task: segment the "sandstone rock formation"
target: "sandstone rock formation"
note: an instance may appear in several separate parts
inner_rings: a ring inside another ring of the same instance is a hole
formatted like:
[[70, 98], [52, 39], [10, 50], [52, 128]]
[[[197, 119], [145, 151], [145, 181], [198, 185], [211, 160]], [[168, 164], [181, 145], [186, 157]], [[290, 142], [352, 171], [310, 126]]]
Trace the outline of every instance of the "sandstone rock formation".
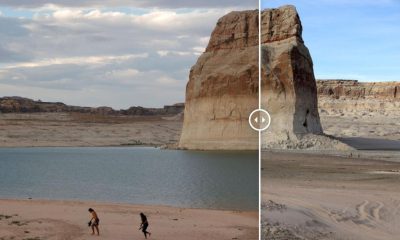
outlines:
[[250, 128], [248, 121], [249, 114], [258, 107], [258, 10], [252, 11], [232, 12], [221, 18], [213, 31], [208, 45], [205, 52], [200, 56], [196, 64], [192, 67], [186, 89], [186, 97], [183, 128], [179, 144], [179, 148], [196, 149], [258, 149], [258, 133]]
[[277, 9], [267, 9], [262, 12], [262, 34], [261, 39], [262, 43], [262, 107], [270, 112], [272, 118], [270, 128], [262, 133], [262, 144], [264, 148], [308, 148], [313, 147], [320, 148], [332, 141], [323, 136], [315, 136], [323, 133], [319, 118], [317, 98], [317, 90], [316, 83], [313, 71], [313, 63], [309, 51], [305, 45], [302, 36], [302, 27], [300, 19], [295, 7], [291, 6], [284, 6]]
[[[191, 70], [186, 90], [186, 103], [183, 128], [179, 148], [198, 149], [258, 149], [258, 133], [250, 128], [248, 124], [248, 116], [253, 110], [258, 108], [258, 11], [231, 12], [219, 20], [211, 36], [206, 52], [202, 54]], [[313, 63], [309, 52], [302, 39], [302, 28], [299, 16], [293, 6], [285, 6], [278, 9], [268, 9], [263, 11], [261, 20], [262, 68], [262, 108], [267, 109], [272, 117], [270, 128], [262, 133], [263, 141], [261, 145], [265, 148], [311, 148], [318, 149], [347, 148], [345, 145], [323, 134], [318, 112], [317, 89], [313, 71]]]

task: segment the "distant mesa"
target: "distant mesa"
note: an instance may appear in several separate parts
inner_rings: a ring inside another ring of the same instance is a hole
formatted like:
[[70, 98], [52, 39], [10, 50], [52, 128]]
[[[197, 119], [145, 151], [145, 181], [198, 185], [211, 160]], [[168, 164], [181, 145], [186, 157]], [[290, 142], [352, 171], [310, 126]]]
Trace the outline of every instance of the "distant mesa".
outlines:
[[330, 80], [317, 80], [318, 94], [321, 97], [327, 97], [337, 99], [379, 99], [396, 100], [400, 100], [400, 82], [360, 82], [356, 80], [328, 79]]
[[397, 116], [400, 109], [400, 82], [360, 82], [356, 80], [347, 80], [331, 79], [329, 80], [318, 80], [317, 85], [320, 110], [329, 115], [340, 114], [342, 115], [356, 113], [363, 115], [374, 113], [393, 116]]
[[127, 109], [115, 110], [110, 107], [87, 107], [66, 105], [66, 104], [59, 102], [44, 102], [40, 100], [36, 101], [28, 98], [18, 97], [2, 97], [0, 100], [0, 113], [29, 113], [52, 112], [60, 112], [83, 113], [106, 115], [126, 115], [141, 116], [164, 115], [175, 115], [183, 112], [184, 107], [184, 103], [179, 103], [172, 105], [167, 105], [162, 108], [146, 108], [138, 106], [139, 107], [131, 107]]

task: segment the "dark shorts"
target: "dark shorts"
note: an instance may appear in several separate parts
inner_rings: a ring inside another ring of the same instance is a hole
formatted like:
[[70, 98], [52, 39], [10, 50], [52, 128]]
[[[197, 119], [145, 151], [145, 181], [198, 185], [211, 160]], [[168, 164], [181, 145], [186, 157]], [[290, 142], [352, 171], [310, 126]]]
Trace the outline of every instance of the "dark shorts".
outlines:
[[97, 219], [93, 221], [92, 226], [98, 226], [99, 224], [99, 219]]

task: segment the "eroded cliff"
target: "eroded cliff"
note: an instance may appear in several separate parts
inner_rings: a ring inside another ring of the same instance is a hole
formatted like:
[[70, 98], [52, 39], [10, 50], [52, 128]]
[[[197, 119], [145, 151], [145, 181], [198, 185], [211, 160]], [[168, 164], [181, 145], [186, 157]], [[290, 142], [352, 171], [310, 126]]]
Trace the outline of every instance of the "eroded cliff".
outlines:
[[287, 5], [276, 9], [267, 9], [262, 12], [262, 34], [261, 39], [262, 43], [262, 107], [270, 112], [272, 118], [270, 128], [262, 133], [262, 144], [263, 148], [276, 148], [280, 149], [295, 148], [313, 148], [318, 149], [345, 147], [339, 142], [323, 135], [323, 131], [321, 125], [318, 111], [317, 88], [313, 70], [313, 64], [311, 56], [302, 38], [302, 27], [300, 18], [294, 6]]
[[186, 89], [186, 96], [183, 128], [179, 144], [179, 148], [196, 149], [258, 149], [258, 134], [248, 126], [248, 116], [258, 105], [258, 10], [251, 11], [232, 12], [219, 19], [213, 32], [206, 50], [199, 58], [197, 62], [191, 69]]
[[[258, 56], [259, 49], [258, 40], [258, 10], [253, 11], [233, 12], [221, 18], [212, 33], [208, 46], [191, 70], [186, 90], [185, 110], [183, 128], [179, 144], [179, 148], [196, 149], [258, 149], [258, 133], [250, 128], [248, 122], [249, 113], [258, 108], [258, 69], [259, 65]], [[262, 12], [261, 24], [262, 91], [262, 108], [267, 109], [272, 117], [270, 128], [262, 133], [262, 147], [267, 148], [277, 148], [281, 149], [294, 148], [346, 148], [346, 146], [331, 138], [324, 136], [319, 118], [317, 98], [317, 89], [313, 69], [313, 63], [309, 52], [302, 39], [302, 26], [296, 10], [293, 6], [285, 6], [278, 9], [267, 9]]]

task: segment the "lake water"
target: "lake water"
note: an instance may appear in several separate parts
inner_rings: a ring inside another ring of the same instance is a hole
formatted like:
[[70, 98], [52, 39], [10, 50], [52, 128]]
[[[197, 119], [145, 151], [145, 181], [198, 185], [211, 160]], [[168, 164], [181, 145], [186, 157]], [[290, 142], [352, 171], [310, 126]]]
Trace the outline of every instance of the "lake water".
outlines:
[[258, 210], [258, 156], [256, 152], [219, 152], [164, 150], [147, 147], [119, 147], [67, 148], [49, 147], [47, 148], [0, 148], [0, 198], [90, 200], [108, 202], [165, 205], [183, 207], [241, 210]]

